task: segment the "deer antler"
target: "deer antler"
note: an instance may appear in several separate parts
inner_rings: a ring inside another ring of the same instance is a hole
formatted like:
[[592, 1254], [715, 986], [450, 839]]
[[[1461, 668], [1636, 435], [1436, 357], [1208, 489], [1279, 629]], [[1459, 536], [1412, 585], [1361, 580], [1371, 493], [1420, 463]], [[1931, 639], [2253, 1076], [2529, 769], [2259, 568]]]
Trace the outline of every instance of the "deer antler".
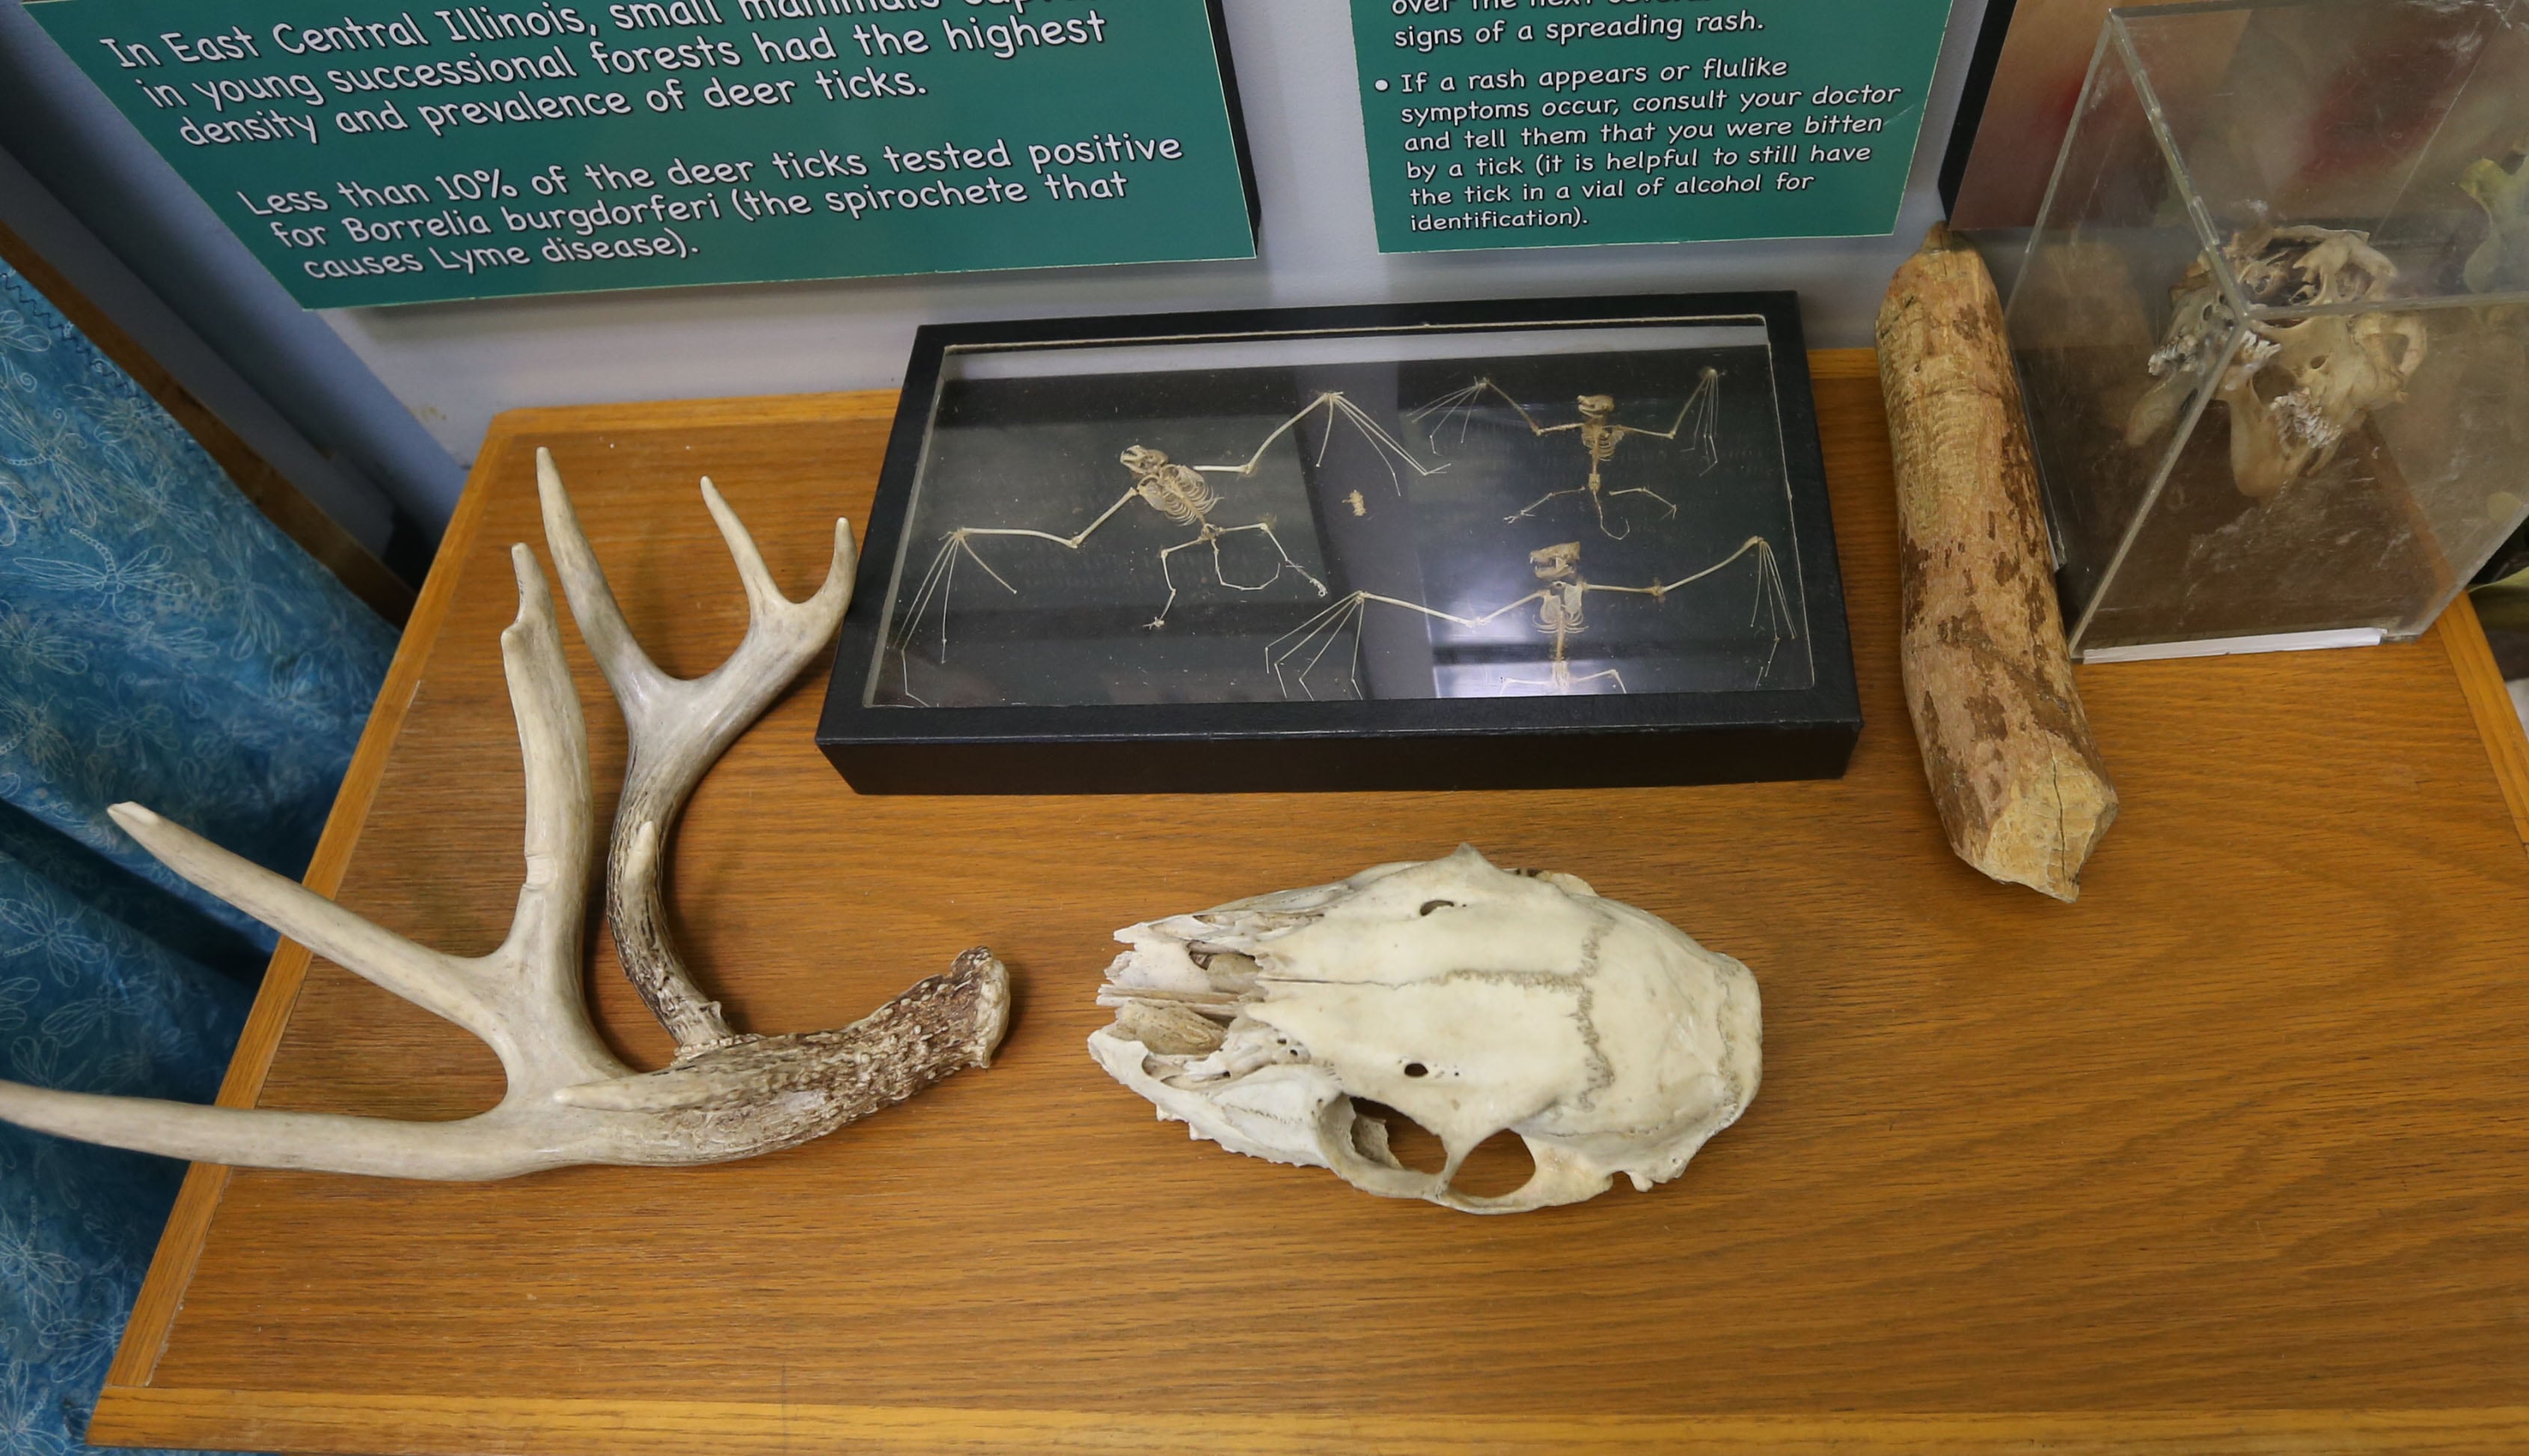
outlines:
[[420, 1123], [355, 1116], [220, 1107], [52, 1091], [0, 1081], [0, 1119], [82, 1141], [213, 1162], [447, 1180], [486, 1180], [570, 1164], [688, 1165], [739, 1159], [797, 1145], [908, 1097], [966, 1066], [988, 1066], [1009, 1014], [1006, 971], [984, 948], [965, 951], [947, 974], [921, 982], [863, 1021], [839, 1030], [780, 1037], [737, 1036], [692, 983], [664, 933], [661, 883], [664, 844], [686, 798], [711, 764], [832, 636], [849, 597], [854, 566], [847, 523], [837, 521], [834, 563], [823, 587], [803, 604], [782, 597], [742, 525], [707, 479], [703, 496], [735, 558], [751, 609], [748, 635], [723, 668], [692, 681], [663, 674], [633, 641], [546, 452], [537, 463], [548, 539], [582, 632], [625, 713], [632, 748], [611, 846], [607, 903], [625, 972], [679, 1046], [669, 1067], [641, 1074], [613, 1057], [590, 1024], [579, 981], [592, 820], [585, 728], [543, 575], [525, 545], [512, 547], [520, 610], [501, 640], [526, 768], [526, 875], [510, 936], [482, 958], [450, 957], [384, 929], [132, 803], [113, 807], [114, 819], [176, 873], [371, 982], [468, 1030], [499, 1054], [509, 1085], [500, 1105], [470, 1119]]

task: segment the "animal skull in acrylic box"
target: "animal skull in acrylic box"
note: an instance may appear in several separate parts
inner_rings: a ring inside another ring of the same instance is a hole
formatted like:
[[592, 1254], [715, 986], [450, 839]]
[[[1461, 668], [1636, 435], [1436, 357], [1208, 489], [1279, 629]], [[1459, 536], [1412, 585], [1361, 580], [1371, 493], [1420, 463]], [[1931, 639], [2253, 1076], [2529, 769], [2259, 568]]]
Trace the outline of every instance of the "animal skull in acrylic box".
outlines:
[[[1380, 865], [1334, 884], [1269, 894], [1118, 931], [1128, 948], [1110, 966], [1099, 1001], [1118, 1014], [1088, 1043], [1101, 1066], [1199, 1138], [1270, 1161], [1328, 1168], [1360, 1190], [1476, 1213], [1515, 1213], [1590, 1199], [1624, 1173], [1642, 1191], [1677, 1176], [1702, 1145], [1742, 1114], [1759, 1084], [1761, 1027], [1758, 990], [1749, 969], [1636, 907], [1603, 898], [1572, 875], [1504, 871], [1465, 845], [1441, 860]], [[1467, 1154], [1503, 1129], [1522, 1138], [1535, 1164], [1530, 1181], [1503, 1197], [1473, 1197], [1450, 1186]], [[1437, 1174], [1406, 1167], [1389, 1150], [1387, 1125], [1354, 1099], [1386, 1105], [1438, 1136], [1447, 1159]]]

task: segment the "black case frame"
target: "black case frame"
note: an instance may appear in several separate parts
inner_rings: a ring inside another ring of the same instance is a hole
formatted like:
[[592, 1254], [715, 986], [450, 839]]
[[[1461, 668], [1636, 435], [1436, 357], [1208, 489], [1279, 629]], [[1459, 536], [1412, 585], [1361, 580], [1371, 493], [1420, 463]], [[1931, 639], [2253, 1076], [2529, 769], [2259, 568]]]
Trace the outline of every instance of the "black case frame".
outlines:
[[[918, 331], [819, 726], [818, 746], [861, 793], [1099, 793], [1601, 787], [1841, 778], [1861, 728], [1838, 561], [1796, 294], [1771, 292], [1236, 311], [930, 326]], [[860, 700], [883, 648], [882, 630], [947, 351], [960, 348], [1210, 340], [1230, 336], [1594, 326], [1735, 319], [1763, 323], [1774, 357], [1775, 401], [1792, 502], [1793, 539], [1816, 677], [1810, 688], [1719, 692], [1249, 703], [951, 708], [868, 707]]]

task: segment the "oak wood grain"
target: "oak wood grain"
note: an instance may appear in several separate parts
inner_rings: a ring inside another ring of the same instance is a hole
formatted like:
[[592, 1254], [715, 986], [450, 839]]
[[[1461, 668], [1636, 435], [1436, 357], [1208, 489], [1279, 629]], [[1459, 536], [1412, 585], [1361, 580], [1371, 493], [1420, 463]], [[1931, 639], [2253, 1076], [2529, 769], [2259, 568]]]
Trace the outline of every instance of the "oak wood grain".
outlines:
[[2394, 1451], [2411, 1456], [2508, 1449], [2529, 1410], [2281, 1411], [2211, 1414], [2156, 1412], [1673, 1417], [1391, 1415], [1146, 1415], [1126, 1410], [939, 1409], [692, 1401], [573, 1401], [511, 1397], [341, 1397], [291, 1392], [143, 1392], [129, 1397], [135, 1429], [159, 1429], [173, 1440], [207, 1418], [256, 1446], [393, 1451], [599, 1449], [634, 1456], [782, 1456], [821, 1450], [931, 1456], [995, 1451], [1130, 1454], [1224, 1449], [1259, 1456], [1324, 1456], [1331, 1452], [1376, 1451], [1381, 1456], [1499, 1456], [1539, 1451], [1600, 1456], [1693, 1448], [1763, 1456], [1848, 1456], [1856, 1450], [1917, 1456], [1995, 1456], [2043, 1450], [2050, 1456], [2193, 1456], [2224, 1449], [2302, 1453]]
[[[951, 799], [855, 797], [810, 741], [822, 683], [802, 682], [702, 785], [673, 857], [671, 908], [697, 974], [748, 1030], [838, 1025], [981, 942], [1012, 965], [1019, 1014], [997, 1062], [814, 1145], [750, 1162], [696, 1170], [583, 1169], [455, 1188], [255, 1171], [194, 1178], [90, 1433], [98, 1441], [343, 1451], [1217, 1450], [2499, 1451], [2529, 1442], [2529, 1007], [2519, 936], [2529, 864], [2446, 644], [2083, 668], [2079, 685], [2126, 808], [2071, 907], [1986, 881], [1947, 853], [1895, 682], [1895, 536], [1885, 425], [1868, 357], [1820, 356], [1821, 416], [1867, 727], [1843, 782], [1612, 791]], [[1749, 1114], [1672, 1185], [1513, 1218], [1478, 1219], [1196, 1145], [1098, 1072], [1082, 1051], [1113, 927], [1465, 841], [1510, 863], [1573, 871], [1752, 965], [1767, 999], [1767, 1083]], [[497, 423], [396, 671], [407, 706], [362, 744], [373, 790], [328, 829], [345, 904], [449, 950], [480, 952], [502, 934], [517, 889], [521, 792], [496, 640], [513, 609], [505, 545], [535, 542], [531, 450], [553, 447], [634, 627], [671, 672], [701, 673], [736, 641], [743, 607], [692, 480], [712, 473], [795, 592], [814, 579], [833, 514], [864, 515], [888, 419], [883, 396], [514, 413]], [[275, 1106], [448, 1118], [494, 1103], [498, 1066], [462, 1034], [319, 961], [271, 985], [230, 1088]], [[669, 1047], [600, 949], [590, 982], [600, 1024], [629, 1059], [659, 1064]], [[621, 724], [571, 632], [600, 786], [620, 775]]]

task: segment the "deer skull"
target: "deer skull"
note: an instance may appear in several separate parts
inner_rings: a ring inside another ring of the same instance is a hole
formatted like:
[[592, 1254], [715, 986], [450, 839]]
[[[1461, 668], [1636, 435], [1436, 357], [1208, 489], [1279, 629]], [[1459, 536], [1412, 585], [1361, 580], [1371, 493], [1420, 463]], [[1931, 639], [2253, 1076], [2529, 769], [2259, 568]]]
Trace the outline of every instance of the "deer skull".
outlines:
[[[1196, 1137], [1270, 1161], [1328, 1168], [1362, 1191], [1478, 1213], [1515, 1213], [1589, 1199], [1626, 1173], [1640, 1190], [1676, 1177], [1705, 1141], [1740, 1117], [1758, 1087], [1761, 1025], [1757, 988], [1750, 972], [1643, 911], [1600, 897], [1571, 875], [1503, 871], [1465, 845], [1438, 861], [1379, 865], [1339, 883], [1251, 898], [1116, 932], [1129, 948], [1111, 964], [1099, 1001], [1118, 1014], [1088, 1043], [1100, 1065]], [[1449, 1186], [1466, 1155], [1502, 1129], [1522, 1138], [1536, 1166], [1527, 1185], [1498, 1199], [1465, 1195]], [[1386, 1124], [1355, 1106], [1356, 1097], [1393, 1107], [1439, 1137], [1446, 1160], [1436, 1175], [1405, 1167], [1388, 1150]]]

